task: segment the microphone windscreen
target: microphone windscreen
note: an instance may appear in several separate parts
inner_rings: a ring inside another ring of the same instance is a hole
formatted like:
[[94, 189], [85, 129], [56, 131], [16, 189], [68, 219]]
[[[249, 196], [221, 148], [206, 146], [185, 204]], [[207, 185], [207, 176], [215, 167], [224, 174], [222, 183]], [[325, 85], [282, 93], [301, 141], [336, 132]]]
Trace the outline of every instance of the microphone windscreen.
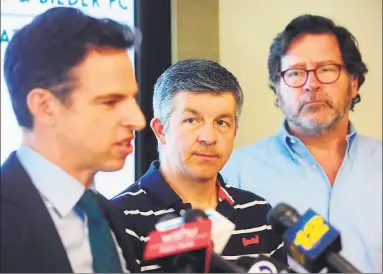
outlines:
[[208, 217], [204, 211], [197, 209], [192, 209], [190, 210], [186, 210], [184, 216], [183, 214], [184, 221], [185, 223], [202, 219], [207, 219]]
[[269, 211], [267, 215], [267, 221], [273, 228], [273, 229], [277, 234], [282, 235], [286, 232], [287, 229], [294, 226], [297, 221], [300, 217], [300, 214], [292, 207], [284, 203], [280, 203], [270, 210]]
[[163, 215], [159, 218], [159, 219], [157, 223], [161, 223], [169, 220], [171, 220], [179, 217], [176, 214], [172, 213], [168, 213]]

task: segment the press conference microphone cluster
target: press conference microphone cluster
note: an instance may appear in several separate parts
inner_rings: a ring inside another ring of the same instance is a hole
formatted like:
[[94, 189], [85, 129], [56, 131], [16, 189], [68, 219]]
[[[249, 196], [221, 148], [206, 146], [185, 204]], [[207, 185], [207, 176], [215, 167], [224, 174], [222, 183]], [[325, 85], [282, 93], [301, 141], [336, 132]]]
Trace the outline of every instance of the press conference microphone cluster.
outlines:
[[256, 258], [242, 257], [233, 263], [225, 260], [219, 255], [223, 250], [229, 240], [235, 225], [217, 212], [213, 210], [205, 212], [198, 210], [187, 210], [183, 217], [178, 217], [174, 214], [170, 214], [164, 215], [156, 225], [156, 231], [149, 233], [150, 239], [145, 247], [144, 254], [144, 259], [147, 261], [156, 260], [156, 263], [161, 265], [165, 272], [170, 272], [185, 273], [189, 272], [199, 273], [203, 272], [230, 273], [294, 273], [275, 259], [260, 255]]
[[[150, 239], [145, 247], [144, 254], [144, 259], [148, 261], [156, 259], [166, 272], [187, 273], [193, 272], [196, 273], [209, 272], [214, 268], [214, 272], [233, 273], [243, 272], [241, 268], [222, 259], [214, 250], [212, 239], [212, 222], [208, 217], [206, 213], [200, 210], [187, 210], [182, 217], [168, 215], [156, 225], [157, 230], [150, 233]], [[223, 249], [222, 243], [217, 246]], [[228, 219], [227, 222], [231, 223]]]
[[280, 203], [269, 211], [267, 218], [268, 223], [273, 226], [274, 230], [283, 237], [289, 255], [298, 263], [310, 272], [317, 273], [325, 268], [334, 273], [361, 273], [354, 266], [339, 254], [341, 247], [340, 233], [320, 216], [310, 209], [301, 216], [294, 208], [284, 203]]

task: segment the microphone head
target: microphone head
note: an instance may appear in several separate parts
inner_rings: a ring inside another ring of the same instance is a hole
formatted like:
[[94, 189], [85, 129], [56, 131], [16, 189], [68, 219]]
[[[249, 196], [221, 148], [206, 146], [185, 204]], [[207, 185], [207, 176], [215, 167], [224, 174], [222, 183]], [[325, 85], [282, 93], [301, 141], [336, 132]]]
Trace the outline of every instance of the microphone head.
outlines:
[[171, 229], [173, 229], [180, 226], [184, 223], [183, 218], [177, 216], [176, 214], [172, 213], [167, 213], [159, 218], [158, 222], [155, 225], [155, 229], [158, 231], [165, 231]]
[[174, 213], [169, 213], [162, 215], [158, 220], [157, 224], [158, 223], [161, 223], [167, 221], [178, 218], [178, 216]]
[[300, 216], [300, 214], [292, 207], [284, 203], [279, 203], [279, 204], [274, 207], [275, 208], [270, 209], [267, 215], [267, 221], [271, 226], [272, 224], [273, 228], [277, 234], [282, 235], [284, 234], [287, 229], [295, 225]]
[[269, 257], [261, 254], [255, 258], [246, 256], [243, 256], [239, 258], [235, 261], [236, 265], [237, 265], [243, 268], [246, 273], [288, 273], [295, 272], [290, 269], [284, 264], [271, 257]]
[[251, 257], [245, 256], [240, 256], [235, 262], [235, 264], [243, 268], [245, 273], [246, 272], [254, 265], [255, 259]]
[[188, 209], [187, 211], [186, 209], [184, 216], [183, 214], [184, 221], [185, 223], [195, 221], [202, 219], [206, 219], [208, 218], [207, 214], [203, 211], [198, 209]]

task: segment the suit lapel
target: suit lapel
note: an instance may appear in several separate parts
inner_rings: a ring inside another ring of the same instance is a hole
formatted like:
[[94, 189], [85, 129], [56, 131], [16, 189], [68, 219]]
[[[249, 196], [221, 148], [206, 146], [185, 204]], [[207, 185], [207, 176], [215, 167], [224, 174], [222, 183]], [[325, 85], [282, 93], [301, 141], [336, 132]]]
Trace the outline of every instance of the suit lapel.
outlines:
[[[14, 151], [1, 168], [1, 173], [2, 201], [5, 207], [2, 211], [5, 215], [4, 220], [2, 217], [2, 222], [5, 221], [4, 229], [4, 233], [11, 236], [8, 242], [15, 241], [15, 248], [9, 252], [13, 252], [19, 262], [24, 261], [30, 268], [27, 272], [73, 272], [70, 265], [66, 252], [56, 228], [50, 215], [40, 195], [18, 159]], [[22, 248], [17, 250], [17, 246]], [[12, 249], [12, 245], [8, 248]]]

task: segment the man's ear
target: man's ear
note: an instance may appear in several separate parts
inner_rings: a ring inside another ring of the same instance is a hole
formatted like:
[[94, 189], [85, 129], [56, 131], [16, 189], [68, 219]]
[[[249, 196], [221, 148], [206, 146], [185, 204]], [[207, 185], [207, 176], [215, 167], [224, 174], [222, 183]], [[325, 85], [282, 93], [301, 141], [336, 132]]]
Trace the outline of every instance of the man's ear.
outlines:
[[165, 131], [164, 126], [158, 117], [154, 117], [151, 121], [150, 123], [150, 127], [151, 127], [159, 143], [163, 145], [166, 144]]
[[53, 126], [55, 123], [55, 118], [57, 103], [56, 101], [58, 100], [49, 90], [38, 88], [33, 88], [28, 94], [26, 100], [27, 105], [32, 115], [34, 120], [49, 126]]
[[353, 75], [351, 75], [351, 84], [352, 94], [351, 98], [355, 98], [357, 96], [358, 92], [358, 88], [359, 78], [357, 76]]

